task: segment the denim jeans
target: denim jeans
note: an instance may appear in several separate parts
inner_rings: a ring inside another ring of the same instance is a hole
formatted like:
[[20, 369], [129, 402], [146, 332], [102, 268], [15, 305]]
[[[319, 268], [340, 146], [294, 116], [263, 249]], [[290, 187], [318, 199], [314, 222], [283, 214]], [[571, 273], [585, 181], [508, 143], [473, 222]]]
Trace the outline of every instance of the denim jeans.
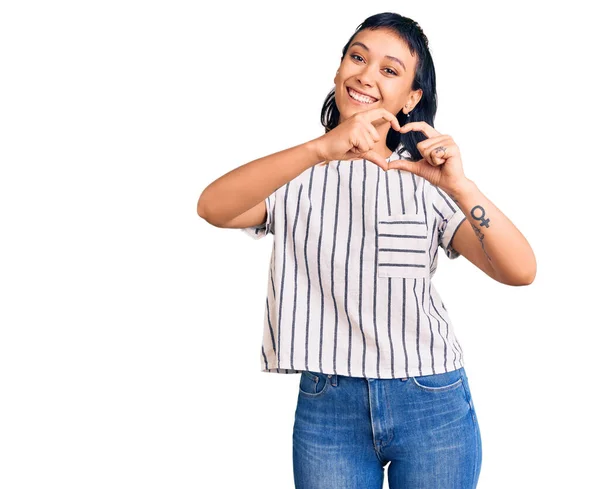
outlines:
[[293, 430], [293, 469], [295, 489], [383, 489], [384, 467], [388, 467], [388, 489], [475, 489], [479, 477], [482, 455], [480, 431], [464, 367], [449, 372], [398, 379], [384, 379], [344, 376], [303, 370], [299, 375], [299, 390]]

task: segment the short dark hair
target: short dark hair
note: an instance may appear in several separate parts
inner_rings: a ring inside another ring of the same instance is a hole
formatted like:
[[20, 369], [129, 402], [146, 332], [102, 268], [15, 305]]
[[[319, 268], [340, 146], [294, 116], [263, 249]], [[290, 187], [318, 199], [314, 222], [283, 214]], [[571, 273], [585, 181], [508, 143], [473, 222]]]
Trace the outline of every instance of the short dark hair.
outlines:
[[[367, 29], [383, 29], [393, 32], [406, 42], [412, 54], [417, 53], [417, 62], [411, 90], [422, 89], [422, 96], [418, 103], [411, 111], [409, 118], [400, 110], [396, 116], [401, 125], [415, 121], [425, 121], [434, 128], [434, 120], [437, 109], [437, 99], [435, 70], [429, 47], [428, 39], [417, 22], [407, 17], [391, 12], [386, 12], [370, 16], [357, 27], [355, 32], [343, 48], [341, 60], [343, 60], [346, 53], [355, 36], [361, 31]], [[422, 158], [416, 146], [417, 143], [427, 138], [421, 131], [410, 131], [406, 133], [399, 133], [391, 127], [386, 138], [386, 146], [394, 152], [401, 146], [410, 153], [409, 159], [416, 161]], [[338, 126], [340, 114], [335, 102], [335, 87], [327, 96], [321, 111], [321, 122], [327, 132]]]

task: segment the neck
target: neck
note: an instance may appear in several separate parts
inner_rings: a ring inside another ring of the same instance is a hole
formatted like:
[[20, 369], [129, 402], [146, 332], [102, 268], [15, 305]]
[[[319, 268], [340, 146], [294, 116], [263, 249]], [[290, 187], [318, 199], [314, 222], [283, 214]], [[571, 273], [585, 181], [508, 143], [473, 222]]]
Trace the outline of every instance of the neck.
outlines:
[[385, 144], [385, 143], [380, 146], [376, 146], [375, 145], [374, 150], [385, 158], [389, 158], [393, 153], [393, 151], [388, 148]]
[[390, 158], [393, 153], [393, 151], [389, 150], [386, 146], [385, 151], [383, 154], [384, 158]]
[[391, 127], [391, 122], [386, 122], [383, 124], [379, 124], [376, 128], [380, 136], [380, 140], [375, 144], [374, 150], [385, 158], [389, 158], [393, 152], [387, 147], [386, 143], [387, 135]]

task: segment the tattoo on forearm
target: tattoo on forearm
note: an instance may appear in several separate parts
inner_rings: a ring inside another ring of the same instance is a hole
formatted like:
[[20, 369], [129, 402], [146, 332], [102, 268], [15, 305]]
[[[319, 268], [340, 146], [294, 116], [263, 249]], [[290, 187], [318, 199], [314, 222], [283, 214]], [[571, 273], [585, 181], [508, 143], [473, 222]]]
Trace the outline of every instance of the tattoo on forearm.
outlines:
[[[490, 219], [485, 219], [485, 211], [482, 206], [476, 205], [478, 206], [473, 207], [470, 212], [472, 217], [477, 221], [481, 221], [479, 225], [481, 227], [486, 226], [484, 227], [489, 228]], [[483, 243], [484, 235], [479, 228], [475, 224], [471, 224], [473, 229], [479, 240], [481, 244], [484, 253], [489, 261], [491, 262], [491, 258], [486, 251]], [[481, 211], [476, 215], [475, 211], [477, 210]]]
[[[489, 228], [489, 224], [490, 220], [489, 219], [485, 219], [485, 211], [482, 206], [477, 205], [471, 209], [471, 213], [472, 217], [476, 220], [481, 221], [480, 226], [484, 226], [488, 228]], [[477, 209], [481, 211], [481, 215], [477, 216], [476, 216], [474, 211]]]

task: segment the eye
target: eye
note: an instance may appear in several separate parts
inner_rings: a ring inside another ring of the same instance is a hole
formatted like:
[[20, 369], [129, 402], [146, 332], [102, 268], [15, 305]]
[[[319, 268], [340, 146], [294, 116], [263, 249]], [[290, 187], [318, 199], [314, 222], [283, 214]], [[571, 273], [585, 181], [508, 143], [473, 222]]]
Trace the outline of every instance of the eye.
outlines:
[[[360, 55], [354, 54], [350, 55], [350, 58], [355, 59], [356, 59], [359, 61], [363, 61], [363, 59]], [[389, 70], [389, 74], [391, 74], [397, 76], [397, 73], [393, 70], [389, 68], [385, 68], [385, 70]]]

